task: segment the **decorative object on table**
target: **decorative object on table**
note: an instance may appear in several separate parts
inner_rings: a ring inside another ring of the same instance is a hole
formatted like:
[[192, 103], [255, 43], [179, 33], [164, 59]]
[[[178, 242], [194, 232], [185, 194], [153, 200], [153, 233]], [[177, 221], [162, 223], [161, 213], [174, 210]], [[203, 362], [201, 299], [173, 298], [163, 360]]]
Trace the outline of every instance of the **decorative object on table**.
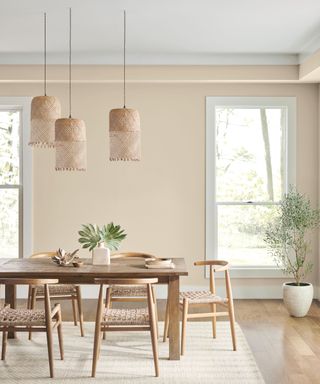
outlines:
[[172, 268], [176, 267], [175, 266], [171, 259], [167, 258], [153, 258], [155, 259], [150, 259], [145, 261], [145, 264], [146, 268], [153, 269]]
[[284, 303], [291, 316], [298, 317], [302, 317], [307, 314], [311, 305], [313, 297], [313, 288], [312, 284], [304, 281], [305, 277], [312, 269], [312, 264], [307, 261], [307, 257], [310, 252], [310, 245], [306, 238], [307, 234], [319, 227], [320, 221], [320, 214], [319, 209], [313, 209], [310, 201], [306, 196], [299, 193], [294, 187], [290, 187], [289, 193], [285, 194], [280, 204], [278, 215], [270, 222], [264, 238], [270, 252], [279, 268], [281, 268], [284, 274], [292, 277], [295, 282], [287, 282], [283, 284], [283, 295]]
[[84, 265], [84, 262], [80, 260], [76, 260], [78, 261], [73, 261], [72, 263], [74, 267], [78, 268]]
[[134, 109], [130, 109], [126, 108], [126, 11], [124, 10], [123, 60], [123, 93], [124, 99], [123, 108], [113, 109], [110, 111], [109, 118], [109, 125], [110, 155], [109, 157], [110, 161], [133, 161], [141, 159], [140, 139], [140, 119], [139, 112]]
[[52, 261], [61, 266], [66, 266], [78, 261], [79, 257], [76, 255], [79, 250], [80, 249], [77, 249], [71, 253], [67, 252], [63, 249], [59, 248], [56, 254], [52, 256]]
[[54, 96], [47, 96], [47, 14], [44, 13], [44, 96], [37, 96], [32, 99], [31, 106], [31, 132], [29, 145], [36, 147], [54, 147], [55, 129], [55, 121], [61, 117], [61, 107], [59, 99]]
[[71, 72], [72, 67], [71, 63], [72, 55], [71, 37], [72, 25], [72, 20], [71, 7], [69, 10], [69, 117], [56, 120], [55, 125], [55, 136], [56, 158], [56, 170], [84, 171], [86, 170], [87, 164], [86, 139], [86, 130], [85, 123], [83, 120], [72, 118], [72, 106], [71, 101], [72, 101]]
[[110, 249], [105, 247], [103, 242], [98, 243], [98, 247], [94, 248], [92, 252], [92, 264], [95, 265], [109, 265], [110, 263]]
[[117, 250], [119, 247], [121, 242], [126, 236], [123, 229], [121, 229], [120, 225], [114, 225], [112, 222], [108, 224], [101, 227], [92, 224], [82, 225], [82, 229], [78, 232], [80, 236], [79, 241], [83, 248], [88, 248], [92, 253], [92, 263], [96, 265], [105, 264], [103, 265], [110, 264], [110, 250]]

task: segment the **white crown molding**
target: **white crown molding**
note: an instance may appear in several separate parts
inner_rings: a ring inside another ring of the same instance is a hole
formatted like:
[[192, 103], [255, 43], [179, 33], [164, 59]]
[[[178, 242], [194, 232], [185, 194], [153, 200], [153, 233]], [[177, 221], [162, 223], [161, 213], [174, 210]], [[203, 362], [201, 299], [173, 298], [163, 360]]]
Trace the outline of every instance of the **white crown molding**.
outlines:
[[[299, 82], [299, 67], [296, 65], [224, 65], [167, 65], [129, 65], [128, 71], [127, 81], [133, 83], [196, 83], [239, 82]], [[110, 65], [74, 65], [73, 70], [73, 82], [78, 83], [118, 83], [123, 81], [122, 74], [122, 66]], [[1, 65], [0, 76], [0, 83], [43, 83], [43, 65]], [[53, 83], [66, 83], [68, 79], [67, 65], [50, 65], [48, 69], [48, 82]]]
[[[166, 53], [162, 54], [156, 53], [152, 54], [138, 53], [133, 53], [127, 52], [127, 61], [128, 65], [297, 65], [299, 62], [299, 54], [215, 54], [197, 53]], [[96, 65], [122, 65], [122, 54], [114, 53], [83, 52], [73, 52], [73, 64]], [[42, 64], [43, 60], [43, 53], [2, 53], [0, 55], [0, 65], [23, 65]], [[59, 53], [48, 53], [47, 58], [48, 64], [66, 64], [68, 59], [65, 52]]]
[[307, 59], [320, 49], [320, 34], [319, 34], [315, 36], [302, 48], [300, 55], [299, 53], [299, 63], [301, 64]]

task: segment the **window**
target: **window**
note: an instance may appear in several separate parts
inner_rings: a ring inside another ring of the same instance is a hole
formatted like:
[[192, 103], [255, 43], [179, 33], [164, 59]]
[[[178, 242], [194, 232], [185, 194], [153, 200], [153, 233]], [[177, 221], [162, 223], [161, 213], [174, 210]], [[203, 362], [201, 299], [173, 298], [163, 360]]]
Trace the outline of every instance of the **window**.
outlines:
[[30, 104], [26, 98], [0, 98], [0, 257], [22, 257], [25, 251], [30, 253], [31, 249], [31, 169], [31, 160], [30, 149], [27, 149], [26, 145], [29, 133], [28, 126], [28, 121]]
[[218, 258], [228, 260], [234, 266], [242, 268], [275, 268], [274, 262], [268, 254], [263, 241], [265, 227], [267, 223], [274, 215], [282, 195], [287, 191], [289, 183], [294, 183], [294, 147], [295, 125], [294, 118], [295, 98], [263, 98], [255, 97], [249, 98], [207, 97], [207, 127], [206, 146], [207, 152], [206, 159], [207, 163], [206, 180], [206, 244], [207, 258]]

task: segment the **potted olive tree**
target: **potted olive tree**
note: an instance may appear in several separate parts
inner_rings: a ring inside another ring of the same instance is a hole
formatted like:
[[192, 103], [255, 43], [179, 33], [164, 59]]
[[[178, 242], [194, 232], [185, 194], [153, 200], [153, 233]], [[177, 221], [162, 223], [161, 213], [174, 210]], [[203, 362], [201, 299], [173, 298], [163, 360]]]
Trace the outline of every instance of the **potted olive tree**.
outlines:
[[284, 274], [293, 278], [294, 282], [287, 282], [283, 284], [283, 295], [284, 303], [291, 316], [298, 317], [302, 317], [307, 314], [311, 305], [313, 297], [313, 287], [311, 283], [305, 282], [305, 277], [312, 269], [312, 264], [306, 259], [311, 250], [309, 242], [306, 237], [311, 231], [319, 227], [320, 219], [319, 209], [312, 209], [310, 201], [306, 196], [301, 194], [291, 186], [289, 192], [285, 195], [280, 203], [278, 215], [269, 224], [265, 234], [265, 241], [269, 251], [276, 263], [282, 270]]
[[122, 240], [126, 237], [126, 235], [123, 229], [121, 229], [120, 225], [114, 225], [112, 222], [108, 224], [101, 227], [92, 224], [82, 225], [82, 229], [78, 232], [80, 236], [79, 241], [83, 248], [88, 248], [92, 253], [92, 263], [97, 265], [102, 264], [110, 264], [110, 251], [118, 249]]

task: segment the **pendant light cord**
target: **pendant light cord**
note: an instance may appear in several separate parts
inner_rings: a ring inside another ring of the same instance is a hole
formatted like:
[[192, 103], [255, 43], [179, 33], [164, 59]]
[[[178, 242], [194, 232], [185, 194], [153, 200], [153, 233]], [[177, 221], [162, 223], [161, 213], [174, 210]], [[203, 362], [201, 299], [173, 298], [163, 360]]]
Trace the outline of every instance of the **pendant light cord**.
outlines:
[[72, 58], [71, 53], [72, 47], [71, 43], [72, 35], [71, 28], [72, 30], [72, 19], [71, 8], [69, 8], [69, 118], [71, 118], [72, 114], [72, 106], [71, 102], [72, 98], [71, 99], [72, 94], [72, 90], [71, 83], [72, 79], [71, 66], [72, 65], [71, 58]]
[[126, 10], [124, 10], [124, 18], [123, 22], [124, 22], [123, 26], [124, 28], [123, 33], [124, 31], [123, 38], [123, 77], [124, 83], [123, 83], [124, 101], [124, 107], [122, 108], [126, 108]]
[[47, 93], [47, 15], [48, 14], [44, 13], [44, 94], [46, 97]]

